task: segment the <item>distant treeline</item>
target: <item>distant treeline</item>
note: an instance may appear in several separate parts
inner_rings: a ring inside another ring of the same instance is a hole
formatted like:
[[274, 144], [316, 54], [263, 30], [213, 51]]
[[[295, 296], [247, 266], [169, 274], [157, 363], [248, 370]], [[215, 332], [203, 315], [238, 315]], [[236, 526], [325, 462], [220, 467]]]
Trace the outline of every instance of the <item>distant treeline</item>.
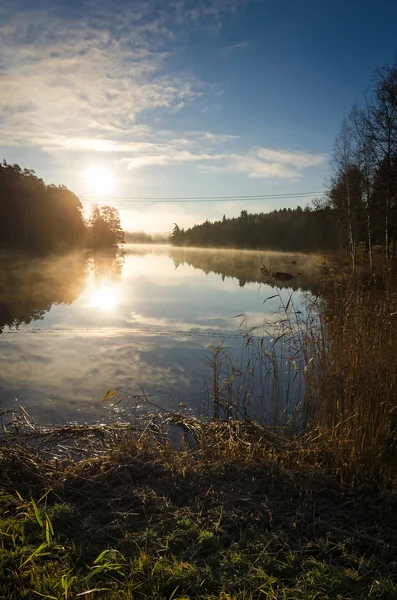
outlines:
[[331, 174], [325, 195], [314, 201], [312, 207], [276, 210], [269, 213], [249, 214], [243, 210], [239, 217], [222, 219], [213, 223], [208, 221], [185, 230], [175, 225], [171, 240], [174, 245], [233, 247], [294, 251], [342, 250], [355, 262], [358, 247], [365, 248], [372, 264], [373, 246], [379, 246], [387, 258], [394, 257], [397, 232], [397, 62], [376, 70], [371, 86], [367, 92], [365, 106], [354, 106], [348, 118], [344, 120], [336, 140], [331, 162]]
[[33, 170], [23, 169], [17, 164], [10, 165], [4, 160], [0, 167], [0, 250], [13, 250], [42, 255], [75, 249], [80, 247], [105, 248], [113, 247], [124, 242], [124, 235], [120, 224], [119, 213], [115, 208], [108, 206], [94, 206], [89, 220], [84, 219], [81, 201], [76, 195], [64, 186], [46, 185], [42, 179], [38, 178]]
[[277, 210], [267, 213], [250, 214], [244, 209], [239, 217], [223, 219], [212, 223], [208, 221], [200, 225], [196, 225], [186, 230], [182, 229], [175, 225], [171, 238], [172, 243], [180, 246], [225, 247], [267, 249], [283, 251], [301, 251], [314, 252], [324, 250], [330, 251], [336, 249], [337, 228], [331, 208], [327, 207], [317, 209], [296, 207], [296, 209], [285, 209]]
[[137, 244], [162, 244], [169, 243], [170, 239], [170, 234], [165, 234], [159, 233], [149, 234], [142, 231], [137, 231], [133, 232], [129, 231], [125, 231], [124, 234], [126, 243]]

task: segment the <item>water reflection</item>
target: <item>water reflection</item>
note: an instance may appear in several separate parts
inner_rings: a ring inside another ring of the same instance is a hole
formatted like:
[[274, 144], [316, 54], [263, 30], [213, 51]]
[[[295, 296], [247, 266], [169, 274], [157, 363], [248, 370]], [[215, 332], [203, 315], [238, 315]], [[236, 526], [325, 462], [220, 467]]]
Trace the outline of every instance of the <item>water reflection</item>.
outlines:
[[87, 266], [89, 274], [89, 279], [87, 283], [86, 289], [89, 300], [89, 308], [98, 308], [107, 311], [113, 310], [119, 302], [119, 298], [117, 292], [116, 284], [120, 282], [123, 268], [125, 261], [125, 256], [123, 251], [118, 251], [114, 250], [113, 252], [102, 253], [98, 253], [90, 257], [87, 262]]
[[[317, 269], [321, 258], [317, 255], [233, 250], [222, 250], [216, 251], [209, 249], [171, 248], [171, 256], [176, 270], [181, 265], [188, 264], [203, 271], [207, 274], [212, 273], [219, 274], [224, 282], [226, 277], [237, 279], [241, 288], [249, 283], [265, 283], [273, 287], [275, 284], [279, 288], [289, 288], [317, 293]], [[263, 265], [269, 273], [278, 273], [291, 275], [285, 280], [266, 276], [262, 270]]]
[[[133, 394], [142, 394], [142, 389], [147, 396], [166, 410], [175, 409], [181, 402], [191, 406], [200, 404], [204, 382], [202, 370], [205, 347], [201, 339], [190, 338], [186, 339], [126, 332], [82, 331], [27, 333], [5, 336], [0, 339], [2, 362], [0, 381], [0, 395], [4, 408], [23, 406], [35, 421], [48, 424], [61, 424], [68, 421], [87, 422], [115, 417], [111, 403], [103, 404], [101, 400], [109, 388], [121, 388]], [[140, 402], [139, 413], [152, 410], [151, 405]], [[117, 407], [123, 416], [124, 404]]]
[[[100, 401], [109, 388], [121, 388], [133, 394], [141, 394], [143, 390], [165, 409], [177, 409], [181, 403], [196, 410], [201, 406], [206, 387], [205, 380], [211, 377], [206, 365], [209, 353], [207, 345], [224, 342], [238, 356], [240, 314], [245, 313], [250, 326], [261, 326], [265, 317], [276, 315], [281, 302], [287, 303], [292, 292], [296, 307], [304, 301], [302, 290], [316, 290], [316, 261], [313, 257], [250, 252], [198, 250], [179, 248], [129, 246], [122, 255], [116, 253], [91, 256], [76, 254], [65, 257], [35, 261], [4, 261], [0, 263], [0, 327], [4, 332], [0, 339], [1, 370], [0, 377], [0, 399], [3, 406], [23, 405], [29, 407], [37, 420], [46, 423], [61, 423], [68, 420], [91, 421], [106, 417], [106, 408]], [[273, 271], [290, 271], [293, 276], [292, 286], [281, 285], [280, 295], [275, 295], [260, 270], [264, 262]], [[269, 296], [273, 297], [264, 306], [263, 301]]]
[[120, 281], [125, 256], [116, 250], [109, 253], [88, 256], [82, 253], [74, 253], [66, 256], [29, 260], [18, 258], [0, 257], [0, 334], [6, 326], [17, 329], [34, 321], [42, 320], [54, 305], [71, 305], [88, 289], [92, 299], [91, 306], [108, 310], [116, 305], [117, 300], [113, 285]]
[[91, 301], [89, 306], [95, 308], [99, 308], [103, 310], [112, 310], [117, 304], [118, 300], [117, 295], [115, 291], [110, 285], [106, 284], [101, 284], [92, 290], [92, 294]]
[[96, 253], [90, 256], [88, 260], [88, 267], [90, 272], [92, 273], [95, 280], [100, 281], [105, 284], [114, 284], [120, 281], [125, 261], [125, 251], [113, 249], [115, 250], [100, 253]]
[[84, 255], [78, 253], [55, 259], [37, 259], [29, 261], [25, 259], [12, 259], [4, 257], [0, 257], [0, 334], [5, 326], [17, 328], [32, 321], [42, 320], [54, 304], [63, 304], [70, 305], [81, 295], [85, 286], [87, 262]]

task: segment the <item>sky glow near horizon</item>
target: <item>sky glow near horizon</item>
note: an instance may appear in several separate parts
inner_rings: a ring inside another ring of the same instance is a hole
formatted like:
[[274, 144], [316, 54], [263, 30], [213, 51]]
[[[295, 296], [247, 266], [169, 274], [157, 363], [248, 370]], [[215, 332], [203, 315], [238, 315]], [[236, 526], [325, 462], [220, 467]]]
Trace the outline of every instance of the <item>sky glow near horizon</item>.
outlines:
[[[113, 197], [172, 197], [285, 194], [322, 190], [328, 170], [327, 163], [340, 122], [355, 102], [360, 102], [376, 67], [394, 59], [397, 10], [390, 2], [310, 0], [306, 2], [266, 0], [176, 0], [165, 3], [159, 0], [71, 0], [7, 0], [0, 6], [0, 157], [32, 169], [48, 183], [64, 184], [80, 196]], [[172, 204], [109, 202], [119, 209], [123, 226], [129, 230], [171, 231], [174, 221], [184, 227], [206, 220], [238, 215], [242, 208], [254, 213], [306, 203], [310, 200], [289, 199], [254, 202], [178, 203]]]

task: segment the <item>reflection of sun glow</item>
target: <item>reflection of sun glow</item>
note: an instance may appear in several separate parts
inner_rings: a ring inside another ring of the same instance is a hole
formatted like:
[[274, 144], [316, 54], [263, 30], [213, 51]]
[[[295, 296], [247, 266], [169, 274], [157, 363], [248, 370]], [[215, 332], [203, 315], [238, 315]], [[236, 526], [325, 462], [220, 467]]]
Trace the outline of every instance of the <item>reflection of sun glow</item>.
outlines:
[[118, 301], [117, 295], [113, 287], [107, 286], [102, 286], [92, 291], [89, 307], [99, 308], [103, 310], [111, 310], [117, 305]]
[[112, 192], [114, 188], [114, 176], [108, 169], [97, 166], [91, 166], [84, 171], [83, 175], [90, 189], [94, 191], [99, 194], [106, 194]]

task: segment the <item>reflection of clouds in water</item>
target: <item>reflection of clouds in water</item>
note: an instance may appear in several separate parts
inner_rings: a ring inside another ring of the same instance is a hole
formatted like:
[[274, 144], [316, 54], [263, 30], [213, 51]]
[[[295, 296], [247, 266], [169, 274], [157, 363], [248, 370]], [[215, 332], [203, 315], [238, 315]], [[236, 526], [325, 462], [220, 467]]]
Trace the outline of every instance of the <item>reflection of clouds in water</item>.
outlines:
[[[280, 298], [276, 297], [263, 304], [264, 299], [274, 295], [274, 289], [264, 284], [248, 283], [242, 288], [236, 278], [223, 279], [213, 272], [207, 275], [201, 270], [185, 262], [176, 269], [169, 255], [172, 250], [163, 247], [156, 251], [145, 255], [141, 249], [138, 253], [126, 253], [124, 268], [118, 256], [99, 256], [92, 260], [84, 291], [71, 306], [58, 305], [52, 307], [39, 324], [40, 328], [61, 328], [65, 329], [109, 327], [116, 328], [150, 328], [187, 330], [205, 328], [228, 331], [238, 329], [238, 320], [234, 318], [236, 314], [246, 314], [252, 325], [256, 326], [279, 310]], [[189, 256], [204, 257], [213, 262], [219, 254], [225, 261], [225, 252], [193, 251], [182, 250]], [[281, 289], [280, 294], [285, 305], [289, 297], [288, 289]], [[28, 328], [38, 327], [33, 320]], [[243, 253], [246, 261], [251, 255]]]
[[179, 402], [188, 400], [198, 407], [203, 381], [203, 361], [205, 353], [204, 344], [201, 340], [189, 339], [189, 341], [146, 336], [119, 335], [106, 337], [96, 335], [56, 334], [35, 334], [22, 333], [8, 336], [0, 341], [0, 350], [3, 354], [0, 391], [5, 407], [14, 404], [17, 397], [22, 405], [41, 407], [33, 409], [34, 415], [40, 414], [40, 421], [61, 422], [68, 420], [90, 420], [101, 419], [105, 413], [100, 401], [110, 387], [121, 388], [133, 394], [141, 394], [143, 388], [146, 394], [154, 394], [156, 402], [168, 408], [176, 408]]
[[[147, 394], [154, 394], [156, 403], [174, 410], [181, 401], [191, 406], [199, 406], [206, 371], [204, 364], [210, 355], [206, 347], [213, 339], [217, 343], [225, 337], [225, 344], [236, 348], [239, 340], [227, 338], [227, 334], [237, 334], [244, 314], [249, 328], [258, 327], [254, 335], [264, 335], [263, 321], [270, 321], [276, 324], [266, 328], [271, 336], [276, 329], [279, 318], [280, 296], [264, 300], [276, 294], [274, 289], [256, 279], [262, 259], [260, 254], [179, 249], [163, 248], [126, 250], [125, 263], [117, 255], [99, 256], [89, 260], [88, 274], [85, 269], [85, 259], [75, 264], [76, 257], [43, 262], [43, 270], [30, 268], [26, 284], [14, 287], [16, 291], [23, 290], [26, 295], [28, 309], [30, 286], [40, 308], [46, 300], [49, 310], [52, 290], [56, 289], [55, 301], [60, 302], [66, 298], [70, 305], [56, 304], [47, 312], [42, 320], [21, 326], [21, 332], [4, 334], [0, 338], [2, 365], [0, 376], [0, 398], [9, 404], [16, 396], [22, 404], [40, 406], [35, 411], [42, 422], [63, 422], [67, 420], [91, 421], [104, 418], [107, 414], [100, 400], [109, 388], [117, 387], [134, 394], [141, 394], [141, 385]], [[302, 308], [303, 294], [295, 291], [293, 296], [295, 308]], [[285, 306], [288, 302], [290, 290], [280, 289], [280, 295]], [[142, 335], [141, 330], [147, 330], [160, 335]], [[55, 334], [45, 333], [46, 329], [60, 329]], [[40, 288], [32, 286], [31, 281], [40, 281]], [[25, 310], [20, 293], [19, 306]], [[28, 332], [40, 328], [39, 334]]]
[[152, 329], [159, 330], [183, 331], [188, 332], [192, 330], [203, 331], [216, 331], [219, 333], [226, 332], [236, 328], [236, 324], [233, 319], [226, 319], [219, 316], [203, 316], [191, 317], [187, 320], [181, 321], [176, 317], [167, 317], [163, 318], [149, 317], [145, 315], [133, 313], [130, 319], [124, 322], [126, 326]]

